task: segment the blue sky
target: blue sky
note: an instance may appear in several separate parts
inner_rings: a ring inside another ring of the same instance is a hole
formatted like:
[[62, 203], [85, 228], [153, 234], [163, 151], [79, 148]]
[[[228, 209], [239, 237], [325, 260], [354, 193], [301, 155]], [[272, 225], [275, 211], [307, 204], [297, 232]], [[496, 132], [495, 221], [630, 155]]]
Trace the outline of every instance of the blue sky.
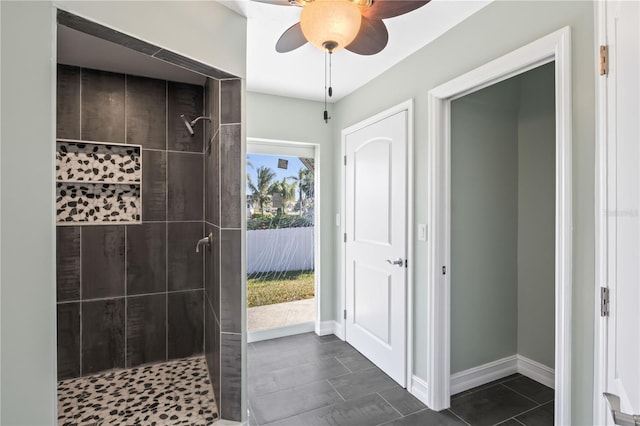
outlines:
[[[299, 169], [305, 167], [297, 157], [250, 154], [247, 154], [247, 161], [253, 165], [253, 168], [247, 166], [247, 172], [251, 177], [252, 181], [256, 183], [256, 171], [261, 165], [269, 168], [277, 174], [274, 180], [281, 180], [286, 177], [293, 176], [297, 176]], [[284, 159], [288, 160], [288, 169], [284, 170], [277, 167], [278, 163], [278, 159]], [[246, 193], [249, 193], [248, 188]]]

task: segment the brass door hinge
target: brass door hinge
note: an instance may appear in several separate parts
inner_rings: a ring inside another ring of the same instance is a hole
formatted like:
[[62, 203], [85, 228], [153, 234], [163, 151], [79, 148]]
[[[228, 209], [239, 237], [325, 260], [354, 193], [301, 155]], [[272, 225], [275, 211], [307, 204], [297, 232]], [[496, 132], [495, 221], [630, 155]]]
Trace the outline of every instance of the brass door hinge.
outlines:
[[599, 62], [600, 74], [601, 76], [608, 75], [609, 71], [608, 45], [601, 45], [600, 48], [600, 57]]

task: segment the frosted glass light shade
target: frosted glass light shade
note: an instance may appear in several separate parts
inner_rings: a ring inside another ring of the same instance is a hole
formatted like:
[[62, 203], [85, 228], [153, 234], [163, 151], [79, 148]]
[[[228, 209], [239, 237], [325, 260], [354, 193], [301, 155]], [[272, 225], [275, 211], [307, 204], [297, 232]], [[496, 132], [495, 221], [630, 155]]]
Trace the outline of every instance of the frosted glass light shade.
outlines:
[[361, 23], [361, 13], [359, 8], [356, 4], [349, 0], [315, 0], [306, 4], [302, 10], [300, 22], [302, 31], [306, 39], [315, 46], [322, 50], [326, 50], [325, 42], [336, 46], [331, 50], [335, 51], [343, 48], [350, 44], [355, 38], [359, 31]]

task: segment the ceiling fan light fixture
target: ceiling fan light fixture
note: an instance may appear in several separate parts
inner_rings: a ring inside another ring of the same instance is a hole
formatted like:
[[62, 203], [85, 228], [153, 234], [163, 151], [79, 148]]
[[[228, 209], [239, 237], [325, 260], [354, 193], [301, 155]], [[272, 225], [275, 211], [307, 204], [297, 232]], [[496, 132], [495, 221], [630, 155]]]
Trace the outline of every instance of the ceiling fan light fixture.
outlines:
[[361, 23], [361, 12], [358, 4], [348, 0], [315, 0], [306, 4], [301, 13], [300, 21], [302, 32], [306, 39], [312, 44], [323, 51], [328, 50], [332, 52], [339, 50], [349, 45], [355, 38], [359, 31]]

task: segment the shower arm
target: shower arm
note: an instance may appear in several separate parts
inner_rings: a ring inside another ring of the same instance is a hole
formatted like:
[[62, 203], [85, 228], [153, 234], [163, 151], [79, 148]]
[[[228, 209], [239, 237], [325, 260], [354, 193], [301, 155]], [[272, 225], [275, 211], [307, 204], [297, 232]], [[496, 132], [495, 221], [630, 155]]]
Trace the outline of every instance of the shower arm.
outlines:
[[190, 124], [192, 126], [194, 126], [198, 121], [203, 120], [207, 120], [212, 121], [211, 117], [205, 116], [199, 116], [191, 121]]

